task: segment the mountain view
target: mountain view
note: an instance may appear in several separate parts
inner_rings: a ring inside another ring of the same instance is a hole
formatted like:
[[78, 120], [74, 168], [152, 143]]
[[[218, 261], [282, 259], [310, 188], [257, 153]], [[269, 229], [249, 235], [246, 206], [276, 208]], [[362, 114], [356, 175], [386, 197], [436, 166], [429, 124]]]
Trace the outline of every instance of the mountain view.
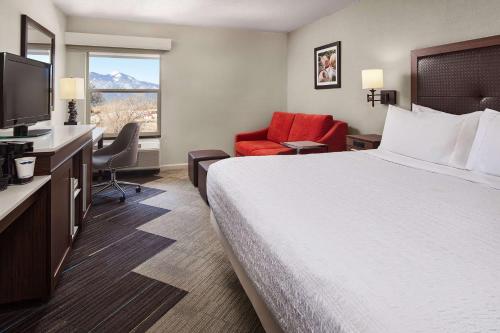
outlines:
[[102, 74], [94, 72], [90, 72], [90, 83], [94, 88], [101, 89], [158, 89], [159, 85], [154, 83], [143, 81], [138, 80], [132, 76], [119, 72], [114, 72], [110, 74]]
[[[106, 134], [116, 135], [125, 124], [129, 122], [139, 122], [141, 125], [141, 132], [146, 133], [150, 132], [155, 133], [158, 129], [157, 124], [158, 94], [155, 92], [148, 93], [140, 92], [101, 92], [97, 91], [91, 93], [91, 123], [104, 128]], [[90, 72], [90, 86], [95, 89], [158, 89], [160, 85], [150, 82], [142, 81], [137, 79], [132, 76], [119, 72], [114, 72], [110, 74], [102, 74], [95, 72]]]

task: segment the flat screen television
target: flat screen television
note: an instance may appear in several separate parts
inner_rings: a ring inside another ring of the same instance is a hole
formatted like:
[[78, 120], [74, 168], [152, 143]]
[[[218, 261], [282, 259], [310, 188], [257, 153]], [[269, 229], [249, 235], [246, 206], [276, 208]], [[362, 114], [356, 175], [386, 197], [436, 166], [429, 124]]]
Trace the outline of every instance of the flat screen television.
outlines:
[[26, 137], [43, 135], [51, 131], [48, 129], [28, 130], [28, 126], [34, 124], [39, 121], [49, 120], [51, 116], [50, 111], [50, 99], [51, 65], [45, 63], [8, 53], [0, 53], [0, 128], [14, 128], [14, 137]]

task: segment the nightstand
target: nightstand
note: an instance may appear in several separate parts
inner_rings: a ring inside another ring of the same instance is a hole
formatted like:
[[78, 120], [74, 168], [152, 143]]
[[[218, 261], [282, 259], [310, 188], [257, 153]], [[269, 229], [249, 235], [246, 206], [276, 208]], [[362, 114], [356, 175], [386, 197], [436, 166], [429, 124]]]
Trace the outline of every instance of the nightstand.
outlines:
[[360, 150], [375, 149], [380, 145], [381, 140], [382, 136], [377, 134], [368, 134], [364, 135], [347, 135], [347, 150], [354, 151]]

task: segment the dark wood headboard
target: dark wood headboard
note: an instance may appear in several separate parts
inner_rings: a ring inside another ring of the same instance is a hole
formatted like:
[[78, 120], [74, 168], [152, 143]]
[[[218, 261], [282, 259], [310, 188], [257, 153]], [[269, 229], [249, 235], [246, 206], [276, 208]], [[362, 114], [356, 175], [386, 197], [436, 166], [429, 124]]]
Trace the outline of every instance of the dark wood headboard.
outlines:
[[493, 36], [484, 38], [411, 51], [411, 98], [413, 103], [454, 114], [464, 114], [489, 108], [500, 110], [500, 36]]

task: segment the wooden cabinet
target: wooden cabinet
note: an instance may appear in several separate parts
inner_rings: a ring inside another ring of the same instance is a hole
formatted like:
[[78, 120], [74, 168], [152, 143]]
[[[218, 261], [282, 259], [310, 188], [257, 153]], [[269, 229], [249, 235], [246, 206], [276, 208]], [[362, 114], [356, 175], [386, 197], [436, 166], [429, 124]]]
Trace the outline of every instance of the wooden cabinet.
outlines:
[[347, 135], [347, 140], [346, 144], [347, 146], [347, 150], [355, 151], [359, 150], [376, 149], [380, 145], [381, 139], [381, 135], [375, 134], [367, 134], [365, 135]]
[[[50, 294], [51, 287], [50, 282], [50, 267], [46, 264], [48, 260], [49, 237], [48, 232], [50, 216], [49, 208], [50, 198], [50, 184], [46, 178], [45, 184], [35, 192], [29, 196], [9, 214], [0, 221], [0, 304], [35, 299], [46, 299]], [[39, 183], [39, 178], [32, 183]]]
[[[84, 217], [91, 205], [92, 139], [92, 132], [88, 133], [70, 142], [56, 151], [51, 152], [33, 153], [37, 158], [35, 169], [35, 175], [51, 175], [50, 192], [50, 226], [49, 230], [50, 240], [50, 251], [51, 293], [56, 286], [59, 275], [72, 246], [73, 236], [72, 220], [79, 229], [84, 227], [83, 223]], [[79, 194], [75, 198], [72, 186], [77, 183], [75, 190], [79, 190]], [[75, 178], [76, 183], [72, 183]]]
[[82, 195], [83, 200], [82, 201], [83, 206], [84, 204], [83, 211], [83, 218], [84, 218], [91, 205], [92, 199], [92, 191], [91, 193], [92, 188], [91, 183], [92, 185], [92, 172], [93, 174], [92, 164], [93, 144], [91, 143], [84, 147], [82, 151], [82, 189], [85, 189]]
[[71, 202], [70, 192], [71, 180], [73, 176], [73, 159], [68, 159], [52, 173], [51, 184], [51, 221], [50, 226], [51, 260], [52, 288], [54, 288], [59, 273], [70, 248], [71, 243], [70, 226], [70, 200]]
[[[47, 181], [41, 189], [18, 205], [15, 211], [0, 220], [0, 304], [35, 299], [45, 299], [49, 298], [57, 284], [58, 279], [71, 248], [76, 231], [84, 227], [84, 217], [90, 207], [91, 201], [92, 149], [92, 128], [84, 127], [60, 128], [61, 133], [53, 133], [53, 139], [59, 138], [59, 144], [53, 149], [37, 149], [37, 139], [32, 139], [35, 143], [35, 151], [29, 155], [36, 156], [35, 176], [50, 176], [50, 182], [48, 177], [34, 177]], [[66, 138], [62, 143], [60, 137]], [[41, 138], [42, 143], [48, 141]]]

